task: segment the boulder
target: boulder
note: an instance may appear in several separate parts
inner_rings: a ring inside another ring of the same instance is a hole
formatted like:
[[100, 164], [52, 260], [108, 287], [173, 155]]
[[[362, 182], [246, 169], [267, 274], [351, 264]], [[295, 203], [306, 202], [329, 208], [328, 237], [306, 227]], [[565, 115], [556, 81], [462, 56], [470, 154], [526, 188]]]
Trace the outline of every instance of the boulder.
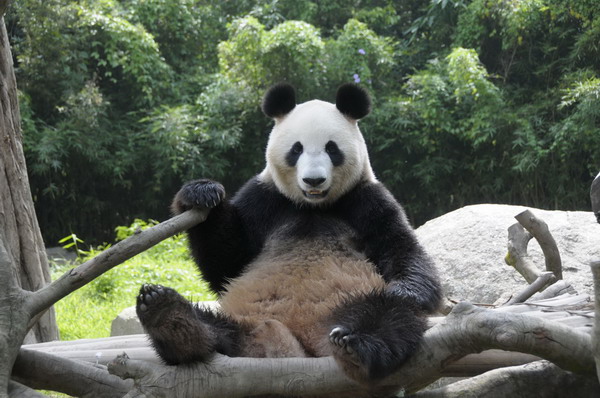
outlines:
[[[513, 217], [527, 209], [531, 210], [535, 216], [547, 223], [550, 231], [556, 241], [561, 256], [563, 268], [563, 278], [568, 282], [580, 293], [593, 294], [593, 283], [589, 264], [600, 259], [600, 227], [592, 212], [574, 211], [551, 211], [510, 205], [482, 204], [464, 207], [427, 222], [416, 230], [418, 238], [427, 251], [435, 260], [439, 269], [446, 297], [453, 300], [468, 300], [475, 303], [493, 303], [505, 296], [519, 292], [526, 286], [525, 280], [514, 268], [507, 265], [504, 260], [507, 253], [508, 227], [517, 222]], [[536, 240], [532, 239], [529, 243], [528, 250], [531, 259], [541, 270], [545, 270], [544, 256]]]
[[118, 336], [140, 334], [145, 333], [140, 323], [135, 310], [135, 306], [134, 306], [123, 309], [119, 315], [112, 321], [111, 328], [111, 336]]

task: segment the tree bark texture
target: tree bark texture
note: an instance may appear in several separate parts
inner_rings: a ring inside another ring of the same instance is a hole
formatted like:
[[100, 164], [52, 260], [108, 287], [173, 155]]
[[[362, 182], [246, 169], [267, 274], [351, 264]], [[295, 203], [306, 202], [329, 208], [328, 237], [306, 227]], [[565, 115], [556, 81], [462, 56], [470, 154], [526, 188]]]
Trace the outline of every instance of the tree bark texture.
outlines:
[[553, 272], [557, 279], [562, 279], [562, 262], [559, 251], [554, 238], [549, 231], [548, 225], [543, 220], [539, 219], [529, 210], [525, 210], [525, 211], [515, 216], [515, 218], [538, 242], [543, 252], [547, 271]]
[[[14, 275], [17, 286], [29, 291], [37, 291], [50, 282], [49, 268], [30, 190], [22, 144], [22, 140], [16, 82], [6, 28], [3, 17], [0, 21], [0, 238], [4, 243], [9, 259], [10, 273]], [[49, 309], [39, 320], [26, 339], [27, 342], [48, 341], [58, 339], [58, 332], [53, 309]], [[0, 3], [0, 11], [5, 8], [7, 1]]]
[[596, 315], [594, 319], [594, 324], [592, 333], [593, 347], [592, 346], [596, 367], [598, 381], [600, 378], [600, 308], [600, 261], [595, 261], [590, 265], [594, 281], [595, 301], [595, 305]]
[[480, 397], [493, 398], [518, 397], [537, 397], [535, 398], [566, 396], [575, 397], [591, 397], [600, 396], [600, 384], [592, 377], [580, 375], [564, 371], [557, 366], [545, 361], [538, 361], [526, 365], [497, 369], [488, 372], [482, 375], [456, 382], [441, 388], [419, 392], [410, 396], [416, 398], [476, 398]]
[[[531, 354], [551, 361], [565, 370], [589, 377], [595, 376], [595, 366], [590, 335], [559, 323], [517, 313], [481, 309], [467, 303], [459, 303], [447, 317], [426, 332], [423, 342], [415, 353], [397, 373], [381, 381], [380, 386], [403, 386], [407, 393], [415, 392], [441, 377], [445, 369], [452, 363], [468, 354], [490, 349], [510, 350]], [[291, 396], [352, 392], [355, 396], [362, 388], [346, 377], [331, 357], [321, 358], [231, 358], [216, 354], [211, 362], [177, 367], [152, 364], [145, 361], [131, 359], [126, 355], [122, 355], [108, 365], [110, 372], [123, 378], [132, 378], [136, 380], [134, 388], [126, 397], [162, 397], [168, 392], [171, 397], [213, 397], [217, 396], [240, 397], [273, 393]]]
[[14, 381], [20, 382], [32, 388], [56, 391], [72, 396], [84, 398], [98, 398], [121, 397], [134, 387], [130, 380], [125, 381], [108, 373], [105, 366], [98, 366], [94, 364], [69, 359], [31, 350], [21, 349], [18, 357], [14, 365], [12, 377]]

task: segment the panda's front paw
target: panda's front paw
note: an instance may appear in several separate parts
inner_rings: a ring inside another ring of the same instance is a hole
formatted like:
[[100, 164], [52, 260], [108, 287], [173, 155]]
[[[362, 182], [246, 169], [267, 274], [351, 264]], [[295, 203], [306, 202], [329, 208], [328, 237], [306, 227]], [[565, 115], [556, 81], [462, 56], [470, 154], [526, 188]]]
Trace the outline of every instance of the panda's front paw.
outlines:
[[207, 208], [209, 209], [215, 207], [225, 199], [226, 194], [223, 185], [214, 181], [206, 179], [201, 179], [186, 183], [175, 196], [172, 207], [175, 213], [179, 214], [192, 208]]

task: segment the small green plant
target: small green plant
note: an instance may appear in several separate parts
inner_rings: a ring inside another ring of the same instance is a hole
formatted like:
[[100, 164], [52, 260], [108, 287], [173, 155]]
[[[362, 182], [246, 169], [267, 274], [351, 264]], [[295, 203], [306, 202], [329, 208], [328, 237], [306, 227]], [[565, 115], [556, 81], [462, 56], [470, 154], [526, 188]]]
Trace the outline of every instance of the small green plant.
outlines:
[[78, 245], [84, 243], [84, 241], [78, 237], [75, 233], [72, 233], [67, 236], [59, 240], [58, 244], [59, 243], [63, 249], [67, 250], [73, 248], [74, 248], [78, 258], [80, 258], [89, 254], [89, 251], [82, 250]]
[[[62, 340], [108, 337], [110, 335], [111, 321], [124, 309], [134, 305], [140, 286], [144, 283], [162, 284], [176, 289], [187, 298], [193, 301], [213, 300], [215, 298], [205, 282], [199, 277], [197, 268], [188, 253], [185, 235], [181, 234], [170, 238], [116, 267], [60, 301], [55, 306], [60, 334]], [[155, 220], [135, 220], [131, 225], [116, 227], [116, 240], [123, 240], [137, 231], [145, 229], [157, 224]], [[77, 249], [80, 256], [77, 261], [84, 262], [96, 256], [110, 245], [86, 251]], [[52, 269], [52, 278], [56, 279], [73, 266], [55, 264]], [[65, 246], [74, 247], [83, 243], [74, 233], [64, 239]]]

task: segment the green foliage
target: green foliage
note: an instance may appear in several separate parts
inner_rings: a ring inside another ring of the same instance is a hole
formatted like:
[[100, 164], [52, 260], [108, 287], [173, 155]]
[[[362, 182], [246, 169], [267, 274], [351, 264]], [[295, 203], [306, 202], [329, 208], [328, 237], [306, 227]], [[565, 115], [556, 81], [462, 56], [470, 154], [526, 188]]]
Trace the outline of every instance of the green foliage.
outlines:
[[285, 21], [269, 31], [253, 16], [233, 21], [229, 28], [230, 38], [219, 45], [220, 68], [222, 75], [232, 82], [240, 83], [254, 89], [264, 90], [269, 82], [285, 80], [289, 81], [297, 87], [299, 92], [308, 96], [316, 94], [324, 78], [325, 68], [323, 61], [324, 44], [319, 33], [313, 26], [303, 22], [295, 21]]
[[[215, 300], [214, 296], [209, 290], [207, 285], [199, 278], [197, 269], [189, 256], [184, 235], [178, 235], [164, 241], [109, 271], [97, 279], [58, 302], [55, 306], [61, 339], [65, 340], [106, 337], [110, 335], [111, 321], [125, 308], [135, 305], [135, 300], [140, 287], [144, 283], [160, 284], [174, 288], [191, 301]], [[121, 240], [133, 234], [156, 224], [154, 220], [145, 221], [136, 219], [131, 225], [116, 227], [116, 239]], [[56, 279], [71, 268], [71, 265], [52, 265], [52, 278]], [[96, 256], [108, 247], [92, 249], [77, 261], [84, 262]]]
[[133, 24], [121, 17], [110, 14], [104, 14], [95, 9], [80, 7], [77, 11], [78, 20], [74, 27], [80, 32], [84, 32], [91, 44], [88, 63], [106, 84], [124, 85], [127, 91], [136, 93], [138, 95], [123, 101], [119, 95], [112, 98], [122, 104], [128, 104], [140, 101], [140, 105], [153, 105], [163, 89], [160, 83], [168, 82], [171, 71], [167, 64], [163, 60], [153, 36], [147, 32], [143, 26]]
[[[397, 188], [404, 203], [408, 202], [411, 216], [415, 219], [421, 219], [428, 214], [442, 214], [449, 207], [461, 206], [472, 201], [494, 201], [494, 195], [498, 194], [498, 181], [490, 181], [490, 177], [499, 174], [510, 146], [509, 132], [512, 127], [507, 107], [498, 88], [489, 81], [489, 76], [472, 49], [455, 48], [445, 59], [432, 61], [427, 69], [410, 76], [404, 87], [404, 94], [392, 100], [374, 114], [376, 124], [367, 130], [367, 137], [373, 144], [375, 153], [374, 162], [375, 168], [383, 170], [382, 177], [392, 188]], [[407, 186], [419, 188], [414, 190], [400, 189]]]
[[189, 0], [172, 1], [166, 0], [127, 0], [122, 3], [130, 20], [143, 26], [152, 36], [166, 62], [180, 73], [189, 74], [189, 69], [198, 68], [208, 71], [214, 70], [218, 62], [217, 55], [214, 50], [215, 44], [225, 38], [224, 18], [219, 12], [216, 2]]
[[374, 99], [374, 113], [361, 122], [377, 174], [404, 203], [415, 224], [465, 204], [484, 201], [512, 203], [550, 208], [587, 209], [589, 183], [600, 167], [598, 105], [600, 17], [596, 0], [444, 0], [418, 1], [367, 0], [362, 2], [298, 0], [243, 0], [232, 2], [209, 0], [44, 0], [23, 0], [15, 3], [7, 19], [17, 64], [25, 149], [33, 194], [45, 239], [50, 245], [73, 231], [96, 244], [111, 238], [113, 225], [127, 224], [134, 218], [166, 218], [170, 199], [184, 180], [206, 176], [223, 181], [230, 193], [264, 166], [264, 150], [271, 121], [259, 112], [261, 95], [270, 84], [283, 79], [297, 86], [299, 101], [316, 98], [332, 101], [337, 85], [354, 80], [369, 89]]
[[352, 80], [361, 82], [369, 87], [387, 85], [386, 77], [388, 77], [393, 66], [393, 47], [392, 40], [379, 36], [369, 29], [367, 25], [355, 19], [350, 19], [344, 26], [336, 40], [330, 42], [327, 51], [330, 56], [330, 61], [328, 62], [330, 79], [336, 86]]

